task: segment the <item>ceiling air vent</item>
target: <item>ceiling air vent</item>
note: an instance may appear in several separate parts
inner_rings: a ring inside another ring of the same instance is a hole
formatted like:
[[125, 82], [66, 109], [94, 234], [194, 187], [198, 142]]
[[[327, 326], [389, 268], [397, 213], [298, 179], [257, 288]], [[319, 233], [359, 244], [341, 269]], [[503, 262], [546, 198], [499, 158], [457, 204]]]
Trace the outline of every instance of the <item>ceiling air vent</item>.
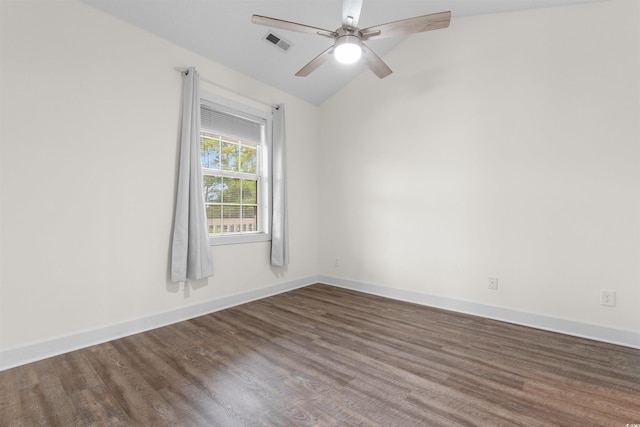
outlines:
[[291, 43], [283, 39], [279, 36], [275, 34], [272, 32], [268, 32], [265, 36], [264, 38], [268, 43], [273, 45], [281, 49], [281, 50], [286, 52], [292, 45]]

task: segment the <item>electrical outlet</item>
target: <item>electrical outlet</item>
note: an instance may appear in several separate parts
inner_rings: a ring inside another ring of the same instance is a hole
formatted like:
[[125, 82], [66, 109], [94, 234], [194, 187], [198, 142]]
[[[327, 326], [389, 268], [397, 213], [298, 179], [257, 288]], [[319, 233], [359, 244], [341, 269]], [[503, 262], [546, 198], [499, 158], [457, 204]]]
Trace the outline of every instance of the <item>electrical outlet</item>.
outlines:
[[336, 257], [334, 260], [334, 267], [339, 267], [341, 265], [341, 261], [339, 257]]
[[601, 302], [600, 300], [601, 305], [615, 307], [616, 305], [616, 292], [611, 290], [601, 290]]
[[497, 290], [498, 288], [498, 278], [496, 277], [489, 277], [488, 280], [488, 289], [493, 290]]

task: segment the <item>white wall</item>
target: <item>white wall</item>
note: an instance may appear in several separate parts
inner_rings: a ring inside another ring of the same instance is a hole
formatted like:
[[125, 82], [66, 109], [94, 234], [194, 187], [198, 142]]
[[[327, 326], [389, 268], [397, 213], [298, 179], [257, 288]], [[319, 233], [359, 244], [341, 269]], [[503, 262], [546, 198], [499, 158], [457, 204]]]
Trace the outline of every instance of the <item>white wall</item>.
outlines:
[[[396, 73], [382, 81], [367, 72], [320, 107], [321, 256], [320, 270], [323, 275], [630, 331], [640, 331], [640, 47], [639, 2], [632, 0], [533, 11], [453, 19], [449, 29], [412, 36], [384, 58]], [[600, 289], [615, 289], [618, 299], [615, 309], [599, 305]], [[488, 276], [499, 276], [499, 291], [487, 290]], [[342, 261], [339, 267], [333, 266], [336, 256]]]
[[[636, 0], [454, 20], [450, 29], [413, 36], [385, 57], [396, 73], [381, 82], [366, 72], [319, 109], [257, 82], [75, 1], [1, 1], [0, 89], [0, 352], [109, 326], [320, 274], [638, 332], [640, 293], [640, 83], [640, 9]], [[168, 265], [182, 77], [173, 68], [195, 65], [204, 79], [215, 81], [228, 90], [203, 82], [203, 89], [261, 108], [265, 107], [246, 98], [287, 105], [287, 123], [292, 263], [286, 271], [270, 269], [267, 244], [213, 247], [216, 277], [194, 284], [186, 294], [168, 281]], [[597, 303], [602, 287], [618, 291], [618, 307], [605, 309]], [[498, 292], [486, 290], [487, 276], [500, 277]], [[341, 257], [341, 267], [333, 267], [334, 257]]]
[[[77, 1], [1, 1], [2, 12], [1, 203], [0, 351], [108, 326], [317, 274], [317, 175], [316, 170], [317, 108], [133, 27]], [[229, 91], [203, 82], [201, 88], [263, 109], [268, 108], [243, 96], [269, 103], [286, 103], [287, 111], [291, 246], [291, 263], [287, 270], [270, 269], [268, 243], [214, 247], [215, 278], [195, 283], [186, 294], [168, 281], [168, 263], [173, 210], [182, 82], [176, 67], [196, 66], [203, 79], [214, 81]]]

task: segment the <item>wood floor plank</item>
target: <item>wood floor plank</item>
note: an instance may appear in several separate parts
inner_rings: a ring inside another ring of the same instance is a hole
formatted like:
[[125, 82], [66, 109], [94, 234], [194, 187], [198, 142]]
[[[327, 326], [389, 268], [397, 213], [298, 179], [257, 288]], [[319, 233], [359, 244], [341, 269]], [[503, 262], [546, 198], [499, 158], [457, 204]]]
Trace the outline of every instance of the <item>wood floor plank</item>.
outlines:
[[131, 368], [132, 361], [128, 359], [116, 350], [112, 342], [93, 348], [88, 357], [89, 362], [96, 371], [105, 386], [123, 409], [132, 422], [142, 425], [154, 425], [181, 426], [180, 417], [174, 413], [173, 408], [150, 386], [144, 380], [140, 374]]
[[583, 339], [317, 284], [118, 340], [0, 372], [0, 426], [86, 426], [401, 426], [622, 426], [640, 422], [640, 350]]
[[7, 372], [7, 374], [1, 376], [0, 385], [0, 405], [2, 417], [0, 419], [11, 420], [15, 420], [15, 427], [21, 427], [26, 425], [25, 421], [22, 417], [24, 416], [20, 395], [20, 389], [16, 377], [19, 369], [17, 368]]

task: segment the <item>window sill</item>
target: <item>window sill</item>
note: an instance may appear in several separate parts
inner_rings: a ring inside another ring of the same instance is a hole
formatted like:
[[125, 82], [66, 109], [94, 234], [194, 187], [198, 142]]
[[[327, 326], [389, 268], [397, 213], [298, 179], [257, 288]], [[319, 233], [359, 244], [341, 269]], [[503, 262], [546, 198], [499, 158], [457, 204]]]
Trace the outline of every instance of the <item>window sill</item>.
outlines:
[[225, 235], [221, 236], [209, 237], [209, 245], [213, 246], [232, 245], [237, 244], [252, 243], [270, 241], [271, 239], [270, 234], [264, 233], [246, 233], [248, 234]]

